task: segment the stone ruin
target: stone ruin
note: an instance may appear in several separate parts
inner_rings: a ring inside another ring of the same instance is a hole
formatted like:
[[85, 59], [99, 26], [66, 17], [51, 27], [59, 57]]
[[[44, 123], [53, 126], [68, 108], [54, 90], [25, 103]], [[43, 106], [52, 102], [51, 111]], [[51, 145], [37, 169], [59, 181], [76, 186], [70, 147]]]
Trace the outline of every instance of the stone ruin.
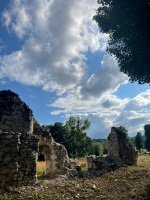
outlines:
[[[46, 175], [49, 177], [53, 177], [59, 175], [79, 175], [78, 170], [80, 169], [79, 164], [69, 158], [66, 148], [62, 145], [55, 142], [50, 133], [48, 129], [44, 126], [40, 126], [36, 121], [33, 116], [32, 112], [28, 106], [23, 102], [21, 100], [17, 94], [9, 90], [7, 91], [0, 91], [0, 188], [4, 188], [7, 186], [15, 186], [28, 185], [36, 183], [37, 179], [36, 167], [38, 156], [38, 152], [44, 155], [46, 162]], [[104, 157], [90, 156], [87, 158], [88, 168], [88, 172], [92, 171], [97, 172], [103, 173], [103, 171], [107, 171], [115, 169], [121, 166], [135, 164], [137, 160], [137, 154], [135, 150], [130, 143], [127, 134], [122, 130], [120, 128], [112, 127], [111, 132], [108, 137], [108, 147], [109, 152], [108, 156]]]
[[111, 157], [119, 163], [127, 165], [131, 165], [136, 164], [137, 160], [137, 152], [130, 142], [128, 137], [127, 133], [119, 128], [113, 127], [111, 128], [111, 132], [108, 137], [108, 144], [109, 149], [108, 149], [110, 157]]
[[36, 165], [39, 151], [45, 156], [46, 164], [46, 175], [52, 177], [58, 175], [66, 174], [68, 175], [76, 173], [79, 166], [69, 158], [66, 148], [62, 145], [55, 142], [50, 133], [44, 126], [41, 126], [34, 120], [32, 112], [28, 106], [23, 102], [21, 100], [17, 94], [9, 90], [7, 91], [0, 91], [0, 188], [3, 188], [7, 186], [17, 186], [33, 184], [37, 182]]
[[106, 171], [113, 170], [119, 167], [124, 166], [136, 164], [137, 160], [137, 153], [134, 148], [129, 141], [129, 139], [126, 132], [122, 129], [119, 127], [112, 127], [111, 130], [111, 132], [108, 137], [108, 155], [104, 157], [95, 156], [91, 156], [87, 157], [88, 171], [102, 170]]

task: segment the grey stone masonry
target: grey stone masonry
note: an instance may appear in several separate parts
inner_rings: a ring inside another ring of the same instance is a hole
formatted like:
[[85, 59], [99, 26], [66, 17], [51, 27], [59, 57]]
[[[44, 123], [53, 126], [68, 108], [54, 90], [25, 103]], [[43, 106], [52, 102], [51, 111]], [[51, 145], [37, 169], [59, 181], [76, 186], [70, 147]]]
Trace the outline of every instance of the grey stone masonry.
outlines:
[[33, 119], [32, 112], [26, 104], [20, 99], [18, 95], [9, 90], [7, 91], [0, 91], [0, 187], [6, 187], [10, 185], [16, 186], [23, 185], [31, 184], [36, 182], [36, 163], [38, 150], [38, 146], [39, 138], [33, 134]]
[[33, 131], [33, 121], [32, 112], [27, 105], [23, 102], [21, 100], [18, 95], [13, 92], [9, 90], [7, 91], [0, 91], [0, 128], [1, 130], [12, 131], [18, 131], [24, 133], [28, 132], [32, 133]]
[[33, 134], [38, 136], [40, 138], [39, 143], [39, 152], [43, 154], [45, 156], [46, 164], [46, 175], [50, 177], [52, 177], [65, 174], [69, 176], [72, 176], [76, 174], [77, 173], [77, 169], [79, 169], [79, 163], [74, 160], [74, 161], [69, 158], [68, 153], [65, 147], [61, 144], [55, 142], [55, 141], [52, 137], [50, 132], [45, 126], [41, 126], [35, 122], [34, 123], [34, 129]]
[[128, 165], [136, 164], [137, 160], [137, 152], [136, 152], [134, 147], [131, 144], [128, 137], [127, 133], [120, 127], [112, 127], [111, 129], [111, 133], [109, 134], [108, 139], [109, 155], [118, 162]]
[[44, 154], [46, 161], [46, 175], [53, 176], [63, 174], [68, 174], [71, 170], [71, 173], [76, 173], [76, 163], [72, 162], [68, 156], [67, 150], [64, 146], [59, 144], [55, 142], [47, 128], [38, 124], [33, 118], [32, 112], [28, 106], [22, 101], [18, 95], [8, 89], [7, 91], [0, 91], [0, 189], [9, 186], [19, 186], [24, 185], [33, 184], [37, 181], [36, 174], [36, 170], [37, 156], [39, 152]]
[[18, 174], [18, 156], [17, 156], [19, 153], [20, 138], [20, 134], [18, 133], [11, 132], [7, 132], [0, 130], [0, 187], [4, 187], [11, 184], [15, 185], [17, 184]]
[[137, 160], [137, 153], [134, 148], [131, 144], [128, 137], [127, 132], [121, 127], [112, 127], [111, 130], [110, 134], [108, 136], [108, 155], [104, 157], [95, 156], [91, 156], [87, 157], [88, 170], [90, 171], [94, 171], [101, 170], [99, 171], [105, 170], [107, 171], [116, 169], [119, 167], [123, 166], [136, 164]]
[[13, 131], [8, 132], [0, 130], [0, 187], [4, 188], [11, 185], [16, 186], [31, 184], [35, 182], [36, 182], [36, 153], [38, 148], [37, 143], [38, 145], [38, 138], [35, 137], [37, 136], [32, 136], [29, 134], [23, 134], [16, 132], [11, 132]]

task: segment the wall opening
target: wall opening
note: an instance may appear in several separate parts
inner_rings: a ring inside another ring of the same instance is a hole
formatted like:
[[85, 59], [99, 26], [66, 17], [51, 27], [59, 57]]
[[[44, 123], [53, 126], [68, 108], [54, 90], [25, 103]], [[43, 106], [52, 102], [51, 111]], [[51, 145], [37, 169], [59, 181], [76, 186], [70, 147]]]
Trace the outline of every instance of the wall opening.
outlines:
[[38, 154], [38, 160], [36, 161], [41, 162], [46, 162], [44, 154], [43, 155], [40, 151]]
[[37, 170], [36, 168], [37, 173], [37, 177], [40, 178], [44, 177], [46, 174], [46, 160], [45, 155], [41, 152], [39, 150], [38, 154], [37, 163], [37, 168], [36, 166]]
[[51, 170], [50, 159], [50, 152], [51, 154], [49, 146], [45, 144], [39, 144], [38, 158], [37, 161], [37, 177], [39, 178], [49, 174], [50, 168]]

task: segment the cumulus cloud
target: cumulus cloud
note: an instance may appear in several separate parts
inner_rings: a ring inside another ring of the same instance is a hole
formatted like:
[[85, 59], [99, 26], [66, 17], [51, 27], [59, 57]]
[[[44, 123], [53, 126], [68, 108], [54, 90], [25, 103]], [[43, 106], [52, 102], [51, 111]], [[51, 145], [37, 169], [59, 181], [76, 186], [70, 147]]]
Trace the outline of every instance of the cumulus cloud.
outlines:
[[[124, 84], [128, 82], [128, 78], [123, 73], [119, 72], [118, 65], [113, 57], [106, 55], [108, 56], [104, 56], [98, 71], [95, 74], [91, 75], [89, 79], [82, 82], [81, 86], [77, 87], [67, 94], [56, 99], [57, 100], [50, 105], [51, 106], [57, 108], [56, 110], [51, 113], [53, 114], [57, 114], [69, 112], [71, 113], [74, 112], [80, 113], [81, 112], [86, 112], [90, 113], [97, 112], [97, 109], [98, 111], [100, 107], [108, 107], [112, 108], [115, 106], [121, 106], [122, 102], [126, 102], [126, 100], [125, 100], [120, 103], [120, 101], [114, 96], [116, 95], [112, 95], [121, 84]], [[67, 100], [67, 105], [66, 103]]]
[[97, 7], [97, 0], [93, 1], [83, 0], [79, 1], [73, 0], [70, 1], [62, 0], [53, 1], [55, 0], [25, 0], [13, 0], [8, 7], [3, 13], [3, 23], [10, 33], [14, 32], [18, 38], [22, 40], [24, 44], [20, 50], [8, 55], [2, 56], [0, 59], [0, 71], [1, 77], [8, 77], [13, 80], [29, 85], [39, 86], [48, 91], [55, 91], [63, 93], [79, 84], [84, 76], [86, 69], [85, 59], [86, 61], [85, 53], [89, 50], [92, 52], [99, 50], [104, 50], [106, 47], [108, 36], [99, 33], [97, 25], [92, 19], [92, 17]]
[[[127, 99], [120, 99], [114, 95], [110, 94], [107, 94], [107, 95], [100, 98], [91, 98], [87, 100], [85, 99], [80, 98], [80, 96], [75, 93], [73, 93], [66, 96], [60, 96], [62, 97], [55, 99], [57, 100], [49, 105], [49, 106], [54, 109], [51, 113], [53, 115], [66, 115], [67, 117], [71, 115], [79, 115], [80, 117], [87, 118], [91, 121], [91, 126], [88, 132], [89, 136], [93, 137], [94, 138], [106, 137], [109, 133], [110, 127], [116, 125], [117, 127], [119, 123], [117, 124], [115, 119], [119, 118], [121, 112], [124, 108], [129, 100]], [[109, 106], [103, 106], [108, 103], [109, 101]]]
[[98, 72], [92, 75], [89, 79], [84, 81], [81, 86], [77, 87], [67, 94], [63, 95], [58, 98], [52, 103], [48, 105], [54, 109], [51, 113], [53, 115], [67, 114], [67, 115], [79, 115], [83, 117], [87, 117], [91, 122], [91, 127], [89, 131], [89, 135], [93, 134], [94, 137], [98, 137], [98, 135], [103, 137], [108, 131], [111, 126], [113, 126], [120, 114], [121, 110], [123, 110], [127, 103], [128, 103], [129, 99], [120, 99], [116, 96], [114, 94], [117, 89], [120, 85], [128, 82], [128, 78], [122, 73], [118, 69], [118, 65], [113, 57], [109, 56], [104, 56], [103, 60], [99, 68]]
[[81, 90], [81, 92], [84, 97], [84, 98], [88, 98], [90, 96], [98, 97], [102, 95], [103, 94], [114, 92], [120, 85], [128, 82], [128, 80], [127, 76], [119, 71], [119, 69], [117, 61], [112, 56], [108, 55], [104, 56], [102, 61], [101, 62], [101, 66], [96, 74], [91, 75], [90, 77], [82, 87]]
[[111, 126], [125, 126], [128, 130], [130, 136], [133, 136], [139, 131], [143, 132], [143, 128], [145, 124], [150, 124], [150, 90], [146, 90], [133, 98], [129, 99], [130, 98], [121, 99], [113, 94], [106, 94], [108, 95], [101, 98], [94, 98], [89, 100], [85, 100], [80, 102], [76, 95], [66, 96], [62, 97], [58, 99], [53, 103], [49, 106], [55, 107], [55, 106], [59, 109], [54, 111], [53, 110], [52, 114], [57, 114], [66, 113], [67, 116], [76, 113], [82, 117], [87, 118], [91, 121], [91, 126], [88, 133], [91, 137], [96, 138], [106, 137], [108, 135]]
[[110, 131], [109, 125], [107, 123], [104, 118], [95, 114], [91, 114], [87, 116], [89, 117], [88, 118], [91, 123], [91, 126], [88, 131], [88, 134], [92, 139], [94, 135], [94, 138], [106, 138], [108, 135]]
[[0, 56], [0, 79], [7, 78], [20, 82], [27, 85], [32, 85], [41, 87], [45, 90], [58, 92], [60, 95], [54, 102], [48, 105], [54, 109], [51, 114], [56, 115], [63, 114], [67, 115], [74, 114], [89, 118], [93, 124], [89, 133], [96, 137], [103, 136], [108, 133], [110, 126], [117, 126], [122, 125], [127, 127], [131, 133], [140, 130], [145, 123], [150, 123], [149, 109], [150, 103], [150, 89], [142, 93], [131, 99], [121, 99], [115, 96], [115, 92], [121, 84], [127, 83], [128, 79], [123, 73], [119, 72], [118, 64], [114, 58], [108, 55], [104, 57], [97, 72], [86, 79], [87, 72], [86, 59], [86, 53], [90, 51], [91, 53], [97, 51], [105, 51], [108, 39], [108, 35], [99, 33], [97, 24], [92, 19], [97, 7], [97, 0], [90, 1], [88, 0], [72, 0], [68, 1], [64, 0], [12, 0], [2, 15], [3, 24], [8, 30], [10, 35], [13, 32], [23, 44], [20, 50], [7, 55]]
[[138, 131], [143, 131], [143, 126], [150, 123], [150, 90], [146, 90], [128, 101], [124, 107], [123, 110], [121, 110], [120, 114], [116, 119], [114, 123], [117, 124], [119, 124], [128, 127], [131, 134], [133, 135]]
[[4, 43], [1, 39], [0, 37], [0, 54], [6, 47]]

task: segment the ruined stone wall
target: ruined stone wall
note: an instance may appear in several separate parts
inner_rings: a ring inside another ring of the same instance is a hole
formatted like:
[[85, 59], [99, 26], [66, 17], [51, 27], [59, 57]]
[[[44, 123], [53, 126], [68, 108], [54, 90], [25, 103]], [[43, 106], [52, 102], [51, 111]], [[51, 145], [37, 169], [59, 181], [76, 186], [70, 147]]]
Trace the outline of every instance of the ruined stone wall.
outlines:
[[129, 141], [127, 133], [120, 127], [112, 127], [111, 130], [111, 132], [108, 137], [109, 154], [112, 158], [116, 160], [116, 162], [120, 162], [124, 164], [131, 165], [136, 163], [137, 161], [137, 153], [134, 148]]
[[49, 131], [46, 127], [42, 126], [41, 126], [35, 122], [34, 125], [34, 130], [33, 134], [36, 135], [38, 135], [39, 139], [39, 152], [43, 154], [45, 156], [46, 164], [46, 175], [50, 176], [48, 177], [53, 177], [55, 176], [64, 174], [71, 175], [75, 174], [77, 171], [78, 166], [79, 168], [79, 163], [75, 162], [73, 162], [69, 157], [66, 148], [62, 145], [58, 143], [57, 144], [51, 136], [51, 135]]
[[46, 175], [49, 175], [50, 177], [61, 174], [66, 174], [67, 170], [65, 167], [65, 161], [68, 161], [66, 160], [70, 158], [67, 156], [67, 152], [65, 148], [61, 145], [55, 142], [54, 141], [50, 142], [44, 138], [41, 138], [39, 144], [39, 151], [43, 154], [44, 154], [46, 162]]
[[26, 185], [35, 183], [37, 181], [36, 168], [37, 159], [38, 147], [39, 138], [35, 136], [29, 134], [29, 133], [23, 134], [21, 134], [20, 138], [20, 142], [18, 160], [18, 185]]
[[33, 118], [32, 112], [26, 104], [22, 102], [18, 95], [9, 90], [7, 91], [0, 91], [0, 187], [5, 187], [11, 185], [15, 185], [15, 186], [31, 184], [36, 182], [36, 169], [37, 155], [39, 150], [44, 153], [46, 160], [46, 169], [47, 175], [52, 176], [69, 173], [71, 170], [76, 173], [76, 164], [69, 159], [67, 151], [65, 147], [55, 142], [50, 133], [44, 126], [40, 126]]
[[0, 128], [1, 130], [12, 131], [17, 131], [22, 133], [26, 133], [28, 132], [32, 133], [33, 131], [33, 121], [32, 112], [27, 105], [23, 102], [21, 100], [18, 95], [9, 90], [7, 91], [0, 91]]
[[38, 144], [39, 138], [32, 134], [33, 130], [33, 121], [32, 112], [26, 104], [22, 102], [18, 95], [10, 91], [0, 91], [0, 187], [5, 187], [11, 185], [23, 185], [30, 184], [36, 182], [36, 155], [38, 151]]
[[34, 136], [29, 135], [31, 134], [22, 134], [18, 132], [11, 132], [13, 131], [8, 132], [0, 130], [0, 187], [6, 187], [12, 185], [17, 186], [30, 184], [35, 183], [36, 179], [36, 153], [38, 148], [37, 143], [38, 145], [38, 139]]
[[19, 145], [20, 141], [19, 140], [20, 134], [18, 133], [11, 132], [7, 132], [0, 130], [0, 187], [4, 187], [11, 184], [15, 185], [17, 184], [18, 174], [18, 158], [19, 157], [15, 156], [19, 154]]
[[118, 137], [114, 128], [113, 129], [112, 127], [111, 132], [108, 137], [108, 149], [109, 155], [119, 161], [121, 161], [119, 155], [120, 148], [119, 145]]
[[119, 127], [113, 127], [112, 126], [111, 131], [108, 137], [108, 156], [104, 157], [91, 156], [87, 157], [88, 170], [90, 171], [93, 170], [113, 170], [117, 168], [125, 165], [129, 165], [136, 164], [137, 160], [137, 153], [133, 147], [130, 143], [126, 132]]

